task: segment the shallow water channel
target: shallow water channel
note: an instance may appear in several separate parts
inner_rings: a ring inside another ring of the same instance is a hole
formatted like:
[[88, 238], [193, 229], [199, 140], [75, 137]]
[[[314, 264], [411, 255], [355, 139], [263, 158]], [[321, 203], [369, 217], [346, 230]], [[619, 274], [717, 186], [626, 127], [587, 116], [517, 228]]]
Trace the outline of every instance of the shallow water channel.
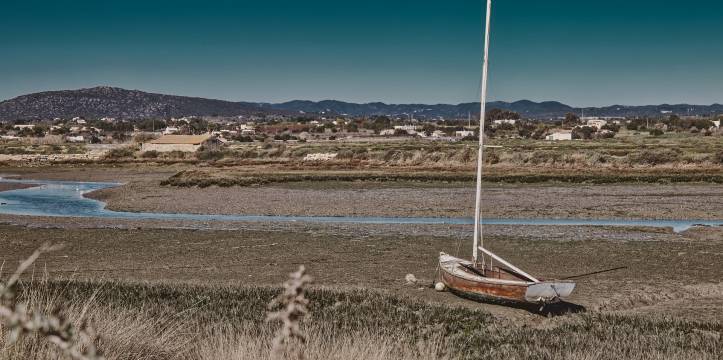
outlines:
[[[0, 214], [38, 216], [67, 217], [84, 217], [126, 219], [217, 221], [269, 221], [292, 222], [391, 224], [474, 224], [473, 218], [392, 217], [302, 216], [234, 215], [210, 215], [178, 213], [132, 212], [111, 211], [105, 208], [105, 203], [84, 197], [83, 194], [93, 191], [122, 185], [118, 183], [4, 179], [0, 177], [0, 182], [38, 185], [36, 187], [0, 192]], [[483, 219], [482, 224], [522, 225], [637, 226], [673, 228], [677, 233], [696, 225], [713, 226], [723, 226], [723, 220], [643, 220], [589, 219]]]

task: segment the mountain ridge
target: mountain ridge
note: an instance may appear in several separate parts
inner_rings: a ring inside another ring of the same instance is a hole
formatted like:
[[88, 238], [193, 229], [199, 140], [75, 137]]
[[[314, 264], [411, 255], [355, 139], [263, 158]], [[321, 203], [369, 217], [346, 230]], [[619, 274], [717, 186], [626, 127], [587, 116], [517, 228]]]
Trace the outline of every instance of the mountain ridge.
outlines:
[[[106, 86], [73, 90], [61, 90], [40, 92], [20, 96], [0, 102], [0, 121], [45, 119], [78, 117], [93, 118], [111, 117], [120, 119], [195, 116], [235, 116], [255, 114], [295, 114], [310, 113], [336, 115], [367, 116], [379, 115], [396, 116], [405, 116], [428, 119], [440, 117], [449, 118], [466, 118], [468, 114], [476, 116], [479, 112], [479, 102], [452, 104], [389, 104], [381, 102], [357, 103], [334, 100], [311, 101], [307, 100], [293, 100], [280, 103], [238, 102], [205, 98], [152, 93]], [[723, 114], [723, 105], [717, 103], [710, 105], [671, 104], [631, 106], [627, 105], [614, 105], [603, 107], [573, 107], [557, 101], [543, 101], [519, 100], [514, 102], [496, 101], [486, 103], [489, 109], [496, 108], [518, 112], [524, 117], [541, 119], [562, 117], [569, 112], [581, 113], [583, 109], [586, 116], [658, 116], [667, 114], [690, 115], [708, 115]]]

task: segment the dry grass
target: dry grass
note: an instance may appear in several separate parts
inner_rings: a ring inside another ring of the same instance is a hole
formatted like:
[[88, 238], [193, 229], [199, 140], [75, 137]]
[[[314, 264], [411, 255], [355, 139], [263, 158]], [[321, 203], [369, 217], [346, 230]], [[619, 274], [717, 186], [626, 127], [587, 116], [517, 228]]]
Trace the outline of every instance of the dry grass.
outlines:
[[46, 350], [52, 353], [54, 357], [67, 357], [77, 360], [103, 360], [102, 354], [97, 349], [96, 345], [97, 339], [94, 331], [84, 319], [85, 311], [81, 312], [78, 320], [81, 324], [74, 324], [65, 317], [61, 303], [50, 309], [34, 302], [39, 297], [32, 297], [26, 300], [18, 296], [18, 286], [20, 278], [42, 253], [53, 251], [58, 249], [46, 243], [20, 263], [16, 271], [9, 276], [8, 280], [0, 285], [0, 319], [2, 323], [1, 331], [5, 346], [16, 347], [19, 340], [29, 337], [43, 340], [46, 346], [52, 346]]
[[[311, 334], [304, 345], [304, 358], [312, 360], [337, 360], [357, 359], [380, 360], [390, 359], [409, 360], [445, 359], [445, 355], [439, 355], [443, 351], [444, 341], [439, 337], [415, 344], [406, 344], [402, 346], [407, 340], [402, 337], [381, 337], [371, 331], [361, 331], [350, 334], [335, 334], [333, 330], [322, 327], [312, 326], [307, 328], [307, 332]], [[290, 358], [297, 354], [285, 353], [278, 357], [273, 356], [272, 344], [269, 340], [275, 335], [271, 332], [256, 333], [248, 331], [218, 331], [199, 347], [196, 351], [197, 359], [204, 360], [232, 359], [237, 360], [262, 360], [278, 358]]]
[[[295, 342], [306, 359], [431, 359], [456, 358], [479, 359], [673, 359], [720, 359], [722, 325], [660, 318], [599, 313], [570, 315], [541, 321], [537, 327], [519, 326], [475, 310], [434, 305], [367, 291], [312, 290], [308, 293], [310, 317], [302, 322], [301, 330], [308, 336], [306, 344]], [[55, 282], [28, 283], [22, 296], [35, 309], [51, 309], [62, 303], [64, 314], [75, 323], [87, 318], [95, 326], [100, 337], [98, 345], [108, 359], [270, 359], [276, 326], [266, 322], [266, 304], [280, 293], [277, 289], [254, 287], [209, 288], [180, 285], [152, 285], [113, 283]], [[0, 359], [64, 359], [50, 346], [37, 337], [25, 337], [13, 345], [4, 344], [0, 350]]]

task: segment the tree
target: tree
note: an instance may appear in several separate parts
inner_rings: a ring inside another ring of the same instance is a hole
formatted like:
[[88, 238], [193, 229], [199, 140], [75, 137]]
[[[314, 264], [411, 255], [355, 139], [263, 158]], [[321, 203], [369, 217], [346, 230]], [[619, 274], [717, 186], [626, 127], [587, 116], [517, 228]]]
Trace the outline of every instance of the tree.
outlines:
[[580, 124], [581, 122], [580, 118], [575, 114], [573, 113], [567, 113], [564, 120], [563, 121], [563, 126], [570, 127], [572, 127]]
[[585, 126], [581, 126], [583, 127], [578, 127], [574, 129], [572, 134], [574, 139], [592, 139], [597, 130], [595, 127]]
[[518, 120], [521, 118], [518, 112], [495, 108], [494, 108], [486, 112], [486, 117], [484, 118], [488, 121], [501, 120], [511, 119]]
[[601, 130], [608, 130], [614, 133], [620, 132], [619, 131], [620, 129], [620, 125], [609, 123], [611, 124], [606, 124], [601, 127]]
[[199, 118], [192, 118], [189, 123], [190, 132], [193, 134], [202, 134], [207, 132], [208, 131], [209, 125], [207, 121], [203, 119]]
[[40, 125], [36, 125], [33, 129], [33, 136], [38, 137], [44, 137], [47, 130], [48, 129], [44, 126]]
[[147, 120], [142, 120], [137, 122], [136, 125], [140, 131], [152, 131], [161, 129], [166, 127], [166, 123], [162, 120], [146, 119]]
[[388, 129], [391, 125], [391, 121], [388, 117], [384, 116], [373, 117], [373, 122], [371, 123], [371, 127], [377, 134], [382, 130], [384, 129]]
[[427, 136], [431, 136], [434, 131], [436, 130], [436, 126], [432, 124], [426, 123], [422, 126], [422, 132]]
[[514, 130], [515, 128], [515, 126], [509, 123], [502, 123], [497, 126], [497, 130], [506, 131]]
[[697, 119], [693, 121], [692, 126], [696, 127], [699, 130], [703, 130], [708, 129], [714, 126], [713, 122], [707, 119]]

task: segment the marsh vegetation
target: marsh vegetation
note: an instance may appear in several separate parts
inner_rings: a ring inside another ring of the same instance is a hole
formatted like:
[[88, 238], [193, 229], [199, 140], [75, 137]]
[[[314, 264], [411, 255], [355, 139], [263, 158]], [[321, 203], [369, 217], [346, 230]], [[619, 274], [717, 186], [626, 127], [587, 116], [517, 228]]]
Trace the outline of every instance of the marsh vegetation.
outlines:
[[[300, 324], [308, 339], [307, 344], [295, 343], [307, 359], [348, 359], [362, 357], [366, 359], [567, 359], [571, 358], [584, 359], [720, 359], [722, 328], [720, 324], [607, 313], [574, 314], [546, 320], [538, 326], [523, 326], [495, 318], [483, 311], [460, 307], [441, 306], [366, 290], [317, 289], [309, 291], [309, 317]], [[31, 308], [44, 311], [61, 306], [63, 314], [77, 324], [87, 320], [95, 326], [98, 336], [98, 349], [109, 359], [269, 359], [276, 325], [266, 322], [267, 305], [281, 290], [268, 287], [206, 287], [164, 284], [153, 285], [111, 282], [39, 281], [25, 283], [21, 297]], [[12, 345], [4, 344], [0, 350], [3, 359], [61, 359], [55, 348], [38, 337], [29, 336]]]

